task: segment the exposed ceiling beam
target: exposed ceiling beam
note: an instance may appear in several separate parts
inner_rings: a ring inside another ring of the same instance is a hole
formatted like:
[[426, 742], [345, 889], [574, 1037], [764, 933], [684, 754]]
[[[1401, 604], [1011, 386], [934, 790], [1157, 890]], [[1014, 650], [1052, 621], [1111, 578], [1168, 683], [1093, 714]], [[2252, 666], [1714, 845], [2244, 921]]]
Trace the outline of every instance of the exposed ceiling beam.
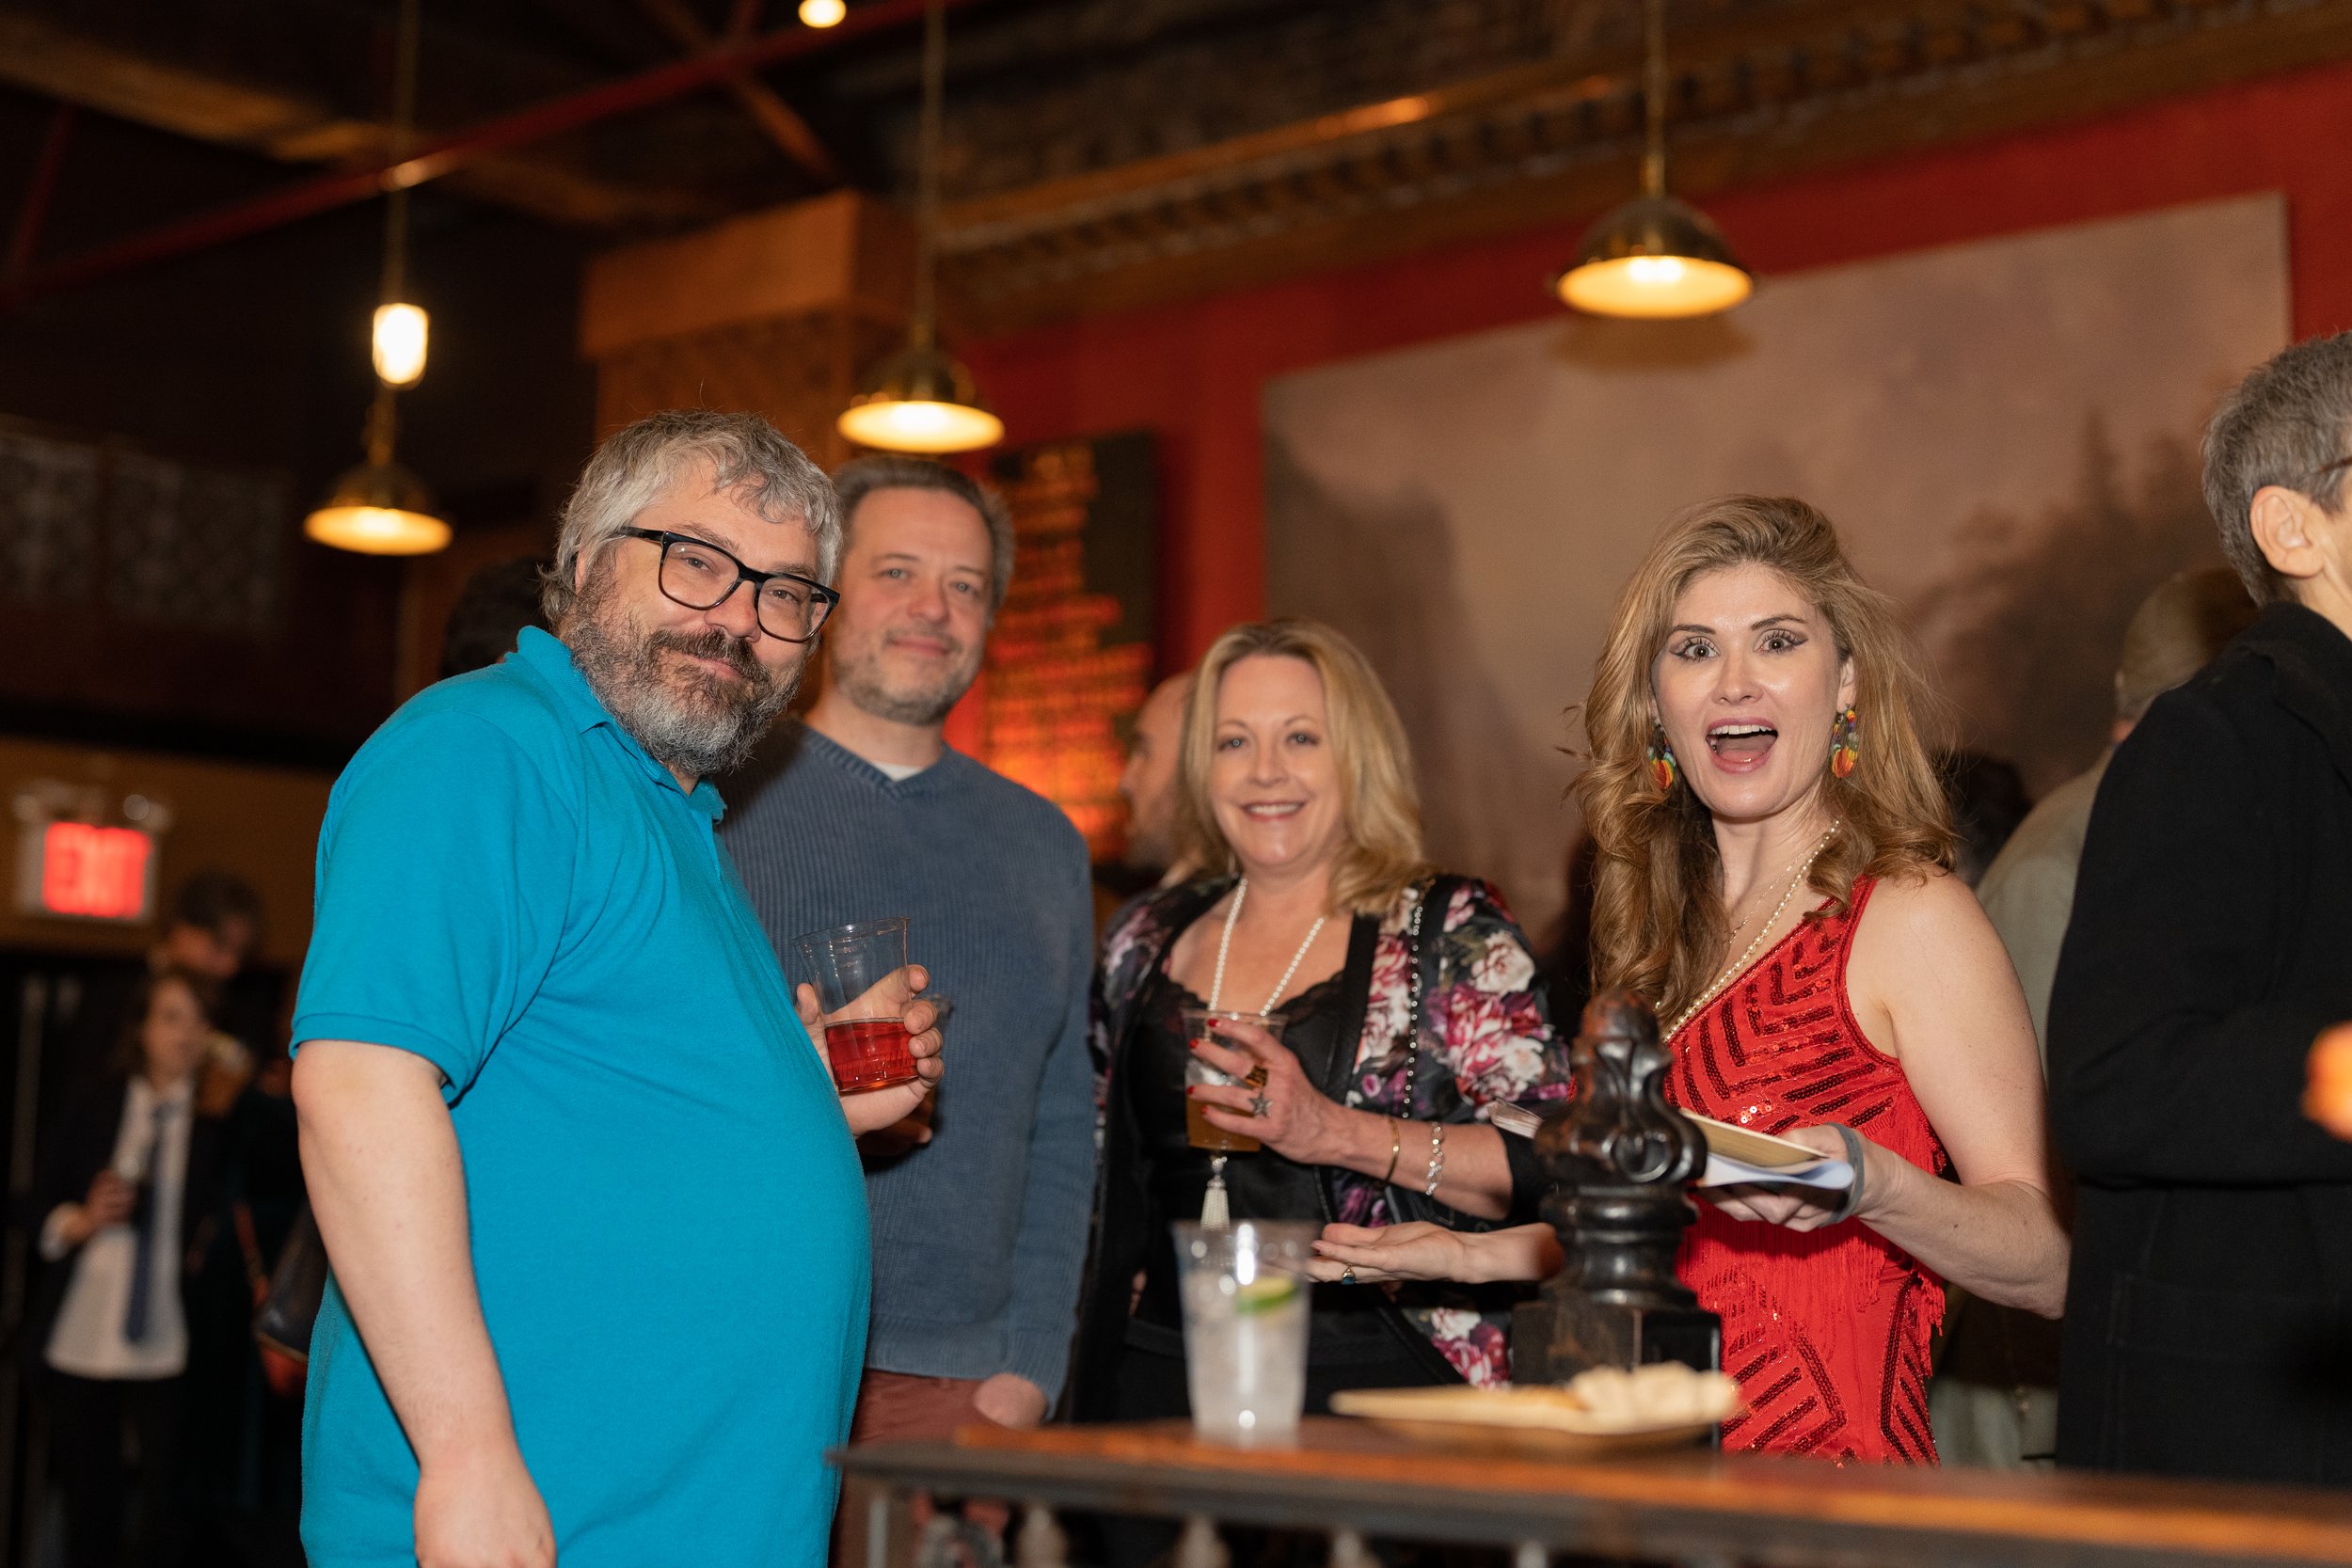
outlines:
[[[788, 158], [823, 185], [830, 187], [843, 182], [839, 166], [807, 122], [765, 83], [745, 71], [724, 78], [726, 88], [763, 135]], [[635, 0], [640, 9], [691, 54], [702, 55], [720, 47], [723, 40], [707, 28], [685, 0]]]
[[852, 10], [841, 24], [821, 32], [795, 24], [689, 59], [541, 103], [453, 134], [429, 138], [403, 160], [380, 159], [71, 255], [0, 288], [0, 309], [26, 299], [240, 238], [371, 198], [392, 188], [408, 188], [482, 165], [484, 160], [704, 88], [727, 76], [819, 52], [839, 42], [921, 18], [929, 3], [953, 9], [973, 0], [874, 0]]
[[[329, 164], [383, 158], [391, 141], [389, 124], [339, 117], [321, 105], [287, 93], [227, 80], [129, 50], [22, 12], [0, 11], [0, 82], [164, 132], [251, 151], [289, 164]], [[712, 214], [711, 205], [697, 197], [622, 185], [545, 156], [509, 152], [484, 159], [459, 176], [455, 189], [570, 226], [614, 227], [672, 223]]]
[[[1606, 57], [1581, 54], [1162, 158], [952, 204], [943, 216], [942, 265], [967, 328], [992, 330], [1160, 303], [1585, 216], [1631, 193], [1642, 122], [1638, 58], [1619, 51]], [[1673, 50], [1677, 86], [1671, 181], [1691, 196], [1878, 156], [2075, 119], [2296, 67], [2352, 58], [2352, 0], [2228, 5], [2213, 0], [1799, 0], [1694, 32]]]

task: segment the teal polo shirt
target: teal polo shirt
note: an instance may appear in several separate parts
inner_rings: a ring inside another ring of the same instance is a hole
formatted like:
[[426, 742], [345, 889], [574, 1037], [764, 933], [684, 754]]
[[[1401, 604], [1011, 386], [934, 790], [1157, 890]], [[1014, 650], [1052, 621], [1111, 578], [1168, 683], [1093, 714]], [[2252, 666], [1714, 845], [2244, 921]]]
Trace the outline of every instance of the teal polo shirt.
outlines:
[[[534, 628], [501, 665], [434, 686], [402, 707], [361, 749], [335, 785], [318, 846], [314, 931], [302, 975], [293, 1038], [361, 1040], [420, 1054], [438, 1068], [464, 1161], [473, 1267], [524, 1458], [550, 1511], [563, 1568], [644, 1568], [666, 1562], [822, 1568], [837, 1481], [822, 1454], [847, 1436], [867, 1318], [869, 1249], [865, 1180], [834, 1092], [714, 829], [724, 807], [707, 781], [687, 793], [600, 705], [561, 641]], [[412, 1509], [419, 1466], [339, 1293], [330, 1284], [313, 1337], [304, 1428], [303, 1541], [314, 1567], [413, 1565]]]

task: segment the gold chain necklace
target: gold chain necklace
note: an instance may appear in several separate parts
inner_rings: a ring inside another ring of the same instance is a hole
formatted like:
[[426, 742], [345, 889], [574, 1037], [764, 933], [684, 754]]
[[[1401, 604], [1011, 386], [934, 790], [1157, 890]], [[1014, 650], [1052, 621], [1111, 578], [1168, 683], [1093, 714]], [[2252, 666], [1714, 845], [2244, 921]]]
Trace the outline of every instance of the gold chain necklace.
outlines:
[[1669, 1041], [1701, 1010], [1745, 970], [1818, 860], [1842, 825], [1834, 819], [1796, 868], [1778, 904], [1745, 949], [1693, 1003], [1685, 1008], [1664, 1034]]

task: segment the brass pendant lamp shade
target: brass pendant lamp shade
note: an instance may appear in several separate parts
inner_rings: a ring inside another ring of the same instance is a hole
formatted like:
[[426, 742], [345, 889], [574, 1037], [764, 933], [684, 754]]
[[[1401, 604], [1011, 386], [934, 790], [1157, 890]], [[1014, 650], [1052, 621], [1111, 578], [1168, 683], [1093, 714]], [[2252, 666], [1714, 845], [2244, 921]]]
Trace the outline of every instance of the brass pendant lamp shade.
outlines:
[[342, 474], [321, 505], [305, 521], [304, 533], [317, 543], [358, 553], [383, 555], [430, 554], [447, 546], [453, 534], [449, 525], [434, 514], [430, 493], [413, 472], [388, 459], [365, 463]]
[[929, 341], [913, 341], [868, 374], [836, 424], [843, 435], [859, 445], [879, 450], [929, 454], [961, 452], [995, 445], [1003, 437], [1003, 422], [983, 404], [970, 371]]
[[1754, 280], [1713, 223], [1694, 208], [1671, 195], [1637, 197], [1603, 217], [1585, 233], [1571, 266], [1558, 277], [1553, 287], [1564, 303], [1587, 313], [1640, 319], [1669, 319], [1714, 314], [1743, 302], [1753, 292]]
[[836, 423], [841, 435], [861, 446], [878, 450], [932, 455], [971, 451], [995, 445], [1004, 437], [1003, 422], [983, 404], [970, 371], [938, 346], [936, 340], [935, 279], [939, 206], [939, 171], [944, 90], [945, 17], [941, 0], [931, 0], [927, 8], [922, 71], [922, 104], [918, 156], [917, 247], [914, 299], [907, 346], [870, 371]]
[[[448, 546], [453, 533], [448, 523], [437, 515], [431, 496], [420, 478], [393, 460], [397, 388], [414, 385], [424, 373], [427, 334], [425, 313], [404, 299], [406, 238], [406, 188], [396, 185], [388, 191], [382, 299], [372, 324], [377, 387], [365, 429], [366, 462], [341, 474], [319, 507], [305, 517], [304, 534], [316, 543], [357, 553], [397, 556], [433, 553]], [[412, 123], [418, 40], [418, 0], [404, 0], [399, 13], [391, 150], [396, 158], [405, 152]]]
[[1665, 111], [1667, 91], [1662, 0], [1648, 0], [1645, 102], [1647, 127], [1642, 194], [1605, 215], [1584, 234], [1572, 263], [1551, 280], [1551, 290], [1565, 305], [1597, 315], [1648, 320], [1689, 318], [1717, 313], [1740, 304], [1753, 293], [1755, 279], [1713, 223], [1696, 209], [1667, 193], [1665, 176]]

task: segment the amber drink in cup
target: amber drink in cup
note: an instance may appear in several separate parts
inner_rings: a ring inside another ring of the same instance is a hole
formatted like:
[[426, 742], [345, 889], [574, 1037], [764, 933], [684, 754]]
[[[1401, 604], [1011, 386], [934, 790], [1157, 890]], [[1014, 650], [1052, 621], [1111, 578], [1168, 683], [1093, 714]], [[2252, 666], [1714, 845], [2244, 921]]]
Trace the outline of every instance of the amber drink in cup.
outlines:
[[826, 1018], [825, 1045], [837, 1090], [844, 1093], [869, 1091], [914, 1080], [917, 1074], [898, 996], [885, 1003], [873, 995], [879, 983], [906, 965], [907, 919], [894, 917], [876, 921], [852, 923], [803, 935], [795, 941]]
[[[1280, 1040], [1283, 1026], [1281, 1020], [1226, 1009], [1188, 1008], [1181, 1010], [1188, 1041], [1205, 1040], [1230, 1051], [1249, 1054], [1248, 1047], [1230, 1033], [1233, 1023], [1252, 1024]], [[1190, 1146], [1220, 1154], [1258, 1151], [1261, 1140], [1213, 1125], [1204, 1114], [1208, 1107], [1188, 1095], [1184, 1105]], [[1186, 1086], [1232, 1086], [1240, 1082], [1194, 1054], [1187, 1054], [1184, 1077]]]

